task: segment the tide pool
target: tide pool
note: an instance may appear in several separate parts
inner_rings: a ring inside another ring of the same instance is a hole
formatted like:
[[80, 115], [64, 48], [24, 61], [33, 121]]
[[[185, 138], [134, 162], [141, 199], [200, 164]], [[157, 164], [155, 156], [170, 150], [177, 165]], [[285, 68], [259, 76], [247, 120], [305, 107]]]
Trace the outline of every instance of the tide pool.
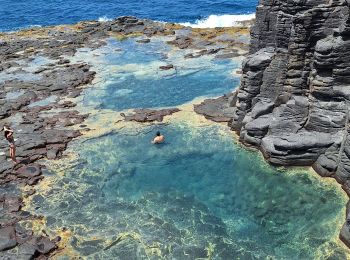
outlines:
[[[84, 96], [84, 105], [89, 106], [93, 106], [100, 109], [110, 109], [118, 111], [126, 109], [137, 108], [148, 108], [177, 106], [188, 102], [199, 96], [206, 96], [210, 97], [217, 96], [230, 92], [235, 87], [239, 85], [239, 76], [232, 73], [234, 70], [239, 68], [242, 58], [218, 60], [211, 56], [205, 56], [193, 59], [183, 57], [189, 52], [187, 51], [171, 49], [165, 42], [168, 38], [165, 37], [160, 39], [153, 39], [149, 44], [142, 44], [138, 43], [133, 39], [129, 39], [121, 41], [114, 40], [110, 40], [107, 46], [96, 52], [98, 56], [99, 72], [102, 78], [106, 79], [100, 87], [87, 89]], [[159, 67], [172, 64], [175, 68], [165, 71]], [[86, 53], [82, 53], [84, 58]]]
[[[158, 254], [168, 259], [185, 259], [206, 258], [210, 252], [213, 259], [259, 258], [296, 259], [313, 259], [330, 254], [337, 259], [344, 258], [347, 251], [337, 244], [338, 229], [344, 219], [344, 196], [334, 183], [330, 184], [304, 170], [287, 171], [275, 169], [269, 166], [254, 152], [246, 151], [235, 144], [229, 130], [222, 126], [197, 127], [173, 123], [169, 125], [143, 127], [142, 130], [124, 129], [110, 135], [72, 144], [72, 149], [79, 152], [79, 158], [64, 168], [64, 176], [54, 179], [50, 189], [43, 195], [34, 195], [32, 207], [37, 207], [36, 213], [46, 215], [48, 229], [57, 230], [63, 227], [69, 228], [73, 234], [71, 241], [72, 248], [84, 256], [95, 259], [117, 258], [126, 259], [139, 259]], [[149, 144], [154, 132], [159, 129], [167, 136], [166, 144], [156, 146]], [[124, 235], [124, 239], [107, 250], [103, 250]]]
[[[185, 59], [186, 51], [172, 49], [161, 40], [152, 42], [148, 47], [131, 39], [124, 41], [111, 40], [105, 47], [92, 51], [80, 50], [75, 59], [88, 61], [96, 70], [98, 77], [95, 84], [85, 89], [77, 109], [93, 113], [85, 123], [91, 129], [81, 138], [70, 143], [65, 159], [47, 164], [46, 178], [40, 185], [37, 194], [32, 197], [28, 208], [36, 214], [45, 216], [45, 230], [56, 232], [69, 231], [66, 247], [56, 258], [63, 259], [82, 256], [88, 259], [343, 259], [350, 253], [338, 239], [338, 234], [345, 215], [346, 197], [335, 181], [322, 179], [304, 169], [285, 170], [270, 167], [257, 152], [249, 151], [240, 146], [227, 126], [210, 122], [193, 112], [193, 103], [200, 97], [214, 97], [237, 87], [239, 80], [232, 72], [239, 68], [239, 59], [216, 60], [213, 54], [195, 59]], [[120, 121], [120, 112], [135, 108], [152, 108], [177, 106], [181, 111], [166, 118], [163, 123], [141, 124]], [[158, 129], [167, 137], [163, 145], [152, 145], [150, 141]], [[173, 64], [178, 71], [160, 71], [159, 66]]]

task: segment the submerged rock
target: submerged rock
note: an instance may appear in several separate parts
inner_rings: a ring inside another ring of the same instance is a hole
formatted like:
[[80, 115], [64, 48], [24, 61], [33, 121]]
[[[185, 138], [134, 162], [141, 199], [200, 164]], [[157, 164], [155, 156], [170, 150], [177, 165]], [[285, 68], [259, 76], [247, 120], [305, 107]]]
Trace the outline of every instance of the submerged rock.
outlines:
[[142, 43], [149, 43], [151, 40], [148, 38], [144, 39], [135, 40], [137, 41], [135, 42]]

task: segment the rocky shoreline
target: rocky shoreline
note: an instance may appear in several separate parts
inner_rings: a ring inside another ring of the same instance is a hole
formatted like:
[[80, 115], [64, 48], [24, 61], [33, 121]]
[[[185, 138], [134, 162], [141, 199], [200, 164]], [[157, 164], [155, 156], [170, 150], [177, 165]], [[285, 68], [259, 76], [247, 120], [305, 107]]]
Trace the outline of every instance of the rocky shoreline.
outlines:
[[[108, 38], [143, 37], [137, 41], [141, 44], [147, 44], [153, 36], [174, 36], [168, 44], [176, 48], [189, 50], [184, 59], [194, 59], [204, 55], [214, 55], [216, 59], [232, 58], [250, 53], [243, 65], [243, 73], [241, 85], [237, 91], [213, 100], [208, 99], [194, 107], [195, 112], [203, 115], [209, 120], [228, 123], [231, 128], [238, 133], [243, 144], [258, 148], [269, 162], [275, 165], [292, 166], [312, 166], [322, 177], [335, 177], [350, 196], [350, 159], [348, 130], [349, 120], [348, 103], [349, 99], [347, 61], [345, 57], [350, 45], [348, 41], [349, 7], [345, 0], [334, 3], [310, 1], [296, 5], [278, 1], [272, 4], [268, 1], [261, 0], [258, 7], [256, 23], [251, 32], [252, 40], [250, 47], [243, 41], [237, 40], [240, 33], [248, 34], [248, 28], [191, 29], [175, 24], [166, 24], [129, 17], [122, 17], [106, 22], [84, 22], [74, 25], [47, 27], [0, 34], [0, 127], [9, 122], [14, 127], [18, 158], [22, 162], [15, 166], [7, 159], [8, 146], [5, 140], [0, 141], [0, 207], [2, 214], [0, 221], [0, 258], [11, 259], [46, 259], [57, 253], [60, 237], [51, 238], [43, 231], [38, 234], [24, 226], [24, 222], [41, 218], [23, 210], [23, 198], [35, 195], [35, 185], [44, 178], [45, 166], [40, 160], [45, 159], [51, 160], [60, 159], [69, 142], [81, 135], [81, 131], [72, 128], [88, 131], [83, 122], [89, 115], [79, 113], [75, 108], [76, 104], [65, 99], [79, 97], [85, 85], [92, 84], [96, 75], [91, 66], [83, 61], [73, 63], [71, 59], [79, 48], [95, 49], [105, 45]], [[126, 121], [148, 122], [162, 121], [163, 117], [179, 111], [175, 108], [158, 110], [148, 109], [135, 109], [133, 114], [121, 114]], [[341, 240], [350, 248], [350, 211], [348, 202], [347, 219], [340, 233]], [[171, 63], [158, 69], [162, 70], [177, 70]]]
[[[82, 134], [80, 130], [74, 130], [69, 126], [88, 131], [83, 123], [88, 116], [75, 110], [76, 103], [65, 99], [78, 97], [83, 90], [84, 86], [93, 83], [96, 74], [88, 63], [81, 61], [73, 63], [71, 59], [79, 48], [95, 49], [105, 45], [108, 38], [112, 37], [121, 38], [141, 36], [144, 38], [137, 41], [141, 44], [147, 44], [153, 36], [173, 36], [173, 40], [167, 43], [177, 48], [192, 50], [185, 58], [192, 59], [205, 55], [214, 55], [218, 59], [235, 57], [245, 54], [249, 47], [244, 40], [238, 40], [238, 34], [247, 34], [249, 30], [245, 27], [224, 29], [193, 29], [174, 24], [167, 24], [138, 19], [134, 17], [121, 17], [112, 21], [104, 22], [84, 22], [73, 25], [68, 25], [31, 29], [10, 33], [0, 33], [0, 129], [6, 122], [15, 129], [15, 139], [19, 164], [15, 166], [8, 158], [8, 145], [4, 139], [0, 139], [0, 208], [2, 215], [0, 219], [0, 258], [9, 259], [45, 259], [55, 254], [61, 237], [50, 238], [45, 231], [35, 233], [24, 225], [25, 222], [42, 218], [23, 210], [23, 198], [35, 194], [35, 185], [44, 178], [45, 166], [40, 159], [51, 160], [60, 159], [69, 142]], [[148, 121], [162, 121], [164, 116], [177, 112], [177, 109], [153, 110], [136, 110], [134, 115], [125, 115], [125, 120]], [[163, 70], [176, 69], [170, 64], [158, 69]]]
[[[251, 31], [251, 42], [249, 55], [243, 65], [243, 74], [240, 87], [225, 104], [215, 105], [206, 102], [208, 106], [203, 113], [210, 116], [220, 106], [233, 108], [229, 125], [239, 136], [240, 141], [244, 144], [259, 149], [270, 164], [281, 166], [312, 166], [322, 177], [333, 177], [339, 182], [346, 193], [350, 196], [350, 146], [349, 125], [350, 75], [349, 71], [350, 33], [350, 5], [348, 1], [306, 1], [298, 3], [293, 2], [260, 0], [256, 15], [256, 22]], [[345, 223], [340, 232], [340, 239], [350, 248], [350, 207], [348, 202]]]

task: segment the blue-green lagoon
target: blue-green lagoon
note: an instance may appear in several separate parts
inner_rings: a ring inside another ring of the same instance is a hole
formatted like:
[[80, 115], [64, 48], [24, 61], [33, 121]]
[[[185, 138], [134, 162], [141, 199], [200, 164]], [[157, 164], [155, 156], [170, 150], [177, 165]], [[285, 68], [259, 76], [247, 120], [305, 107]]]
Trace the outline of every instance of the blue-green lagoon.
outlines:
[[[98, 77], [93, 85], [85, 89], [83, 98], [79, 99], [79, 110], [92, 113], [85, 123], [91, 130], [70, 144], [65, 159], [49, 163], [45, 179], [32, 199], [28, 208], [38, 214], [45, 215], [45, 228], [63, 236], [65, 248], [55, 256], [59, 259], [69, 259], [73, 257], [85, 257], [89, 259], [344, 259], [350, 253], [338, 239], [339, 229], [344, 220], [347, 198], [335, 181], [321, 178], [307, 169], [277, 169], [268, 165], [258, 153], [241, 147], [227, 126], [210, 122], [193, 112], [192, 105], [205, 97], [214, 97], [233, 90], [239, 83], [239, 77], [232, 72], [239, 68], [241, 59], [216, 60], [213, 56], [205, 56], [195, 59], [183, 59], [185, 51], [170, 48], [162, 39], [153, 38], [150, 44], [142, 44], [130, 39], [124, 41], [110, 40], [106, 46], [94, 51], [80, 50], [75, 58], [87, 60], [96, 68]], [[122, 121], [120, 112], [128, 113], [132, 108], [156, 108], [161, 107], [179, 107], [181, 111], [168, 117], [161, 123], [142, 124]], [[158, 129], [166, 136], [166, 143], [153, 146], [150, 141]], [[159, 66], [173, 64], [176, 70], [160, 71]]]

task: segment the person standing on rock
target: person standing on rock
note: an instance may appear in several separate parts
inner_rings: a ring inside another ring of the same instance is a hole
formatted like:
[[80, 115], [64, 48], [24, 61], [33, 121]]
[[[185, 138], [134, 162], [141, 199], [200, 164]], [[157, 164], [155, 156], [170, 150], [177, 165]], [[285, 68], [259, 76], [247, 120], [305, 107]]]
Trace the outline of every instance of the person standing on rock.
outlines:
[[10, 150], [10, 156], [13, 162], [17, 163], [16, 156], [16, 148], [14, 139], [13, 135], [14, 131], [9, 127], [8, 126], [4, 126], [3, 131], [4, 129], [4, 135], [9, 144]]

